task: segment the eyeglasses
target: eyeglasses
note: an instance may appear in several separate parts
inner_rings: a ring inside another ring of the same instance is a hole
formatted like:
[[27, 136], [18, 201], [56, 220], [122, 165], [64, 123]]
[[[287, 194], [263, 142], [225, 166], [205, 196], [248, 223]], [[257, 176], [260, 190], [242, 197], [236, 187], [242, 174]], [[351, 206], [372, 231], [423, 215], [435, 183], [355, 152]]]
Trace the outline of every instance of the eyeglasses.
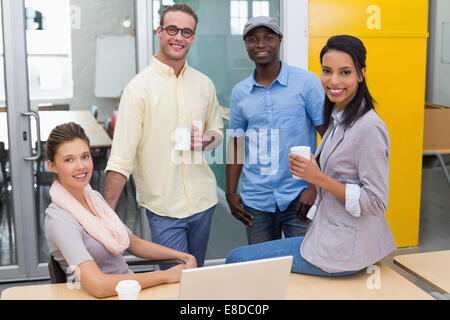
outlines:
[[164, 26], [160, 26], [162, 30], [166, 30], [166, 31], [170, 36], [174, 36], [178, 34], [179, 31], [181, 31], [181, 35], [185, 38], [189, 38], [193, 36], [195, 32], [192, 29], [188, 28], [179, 28], [175, 26], [171, 25], [170, 25], [166, 27]]

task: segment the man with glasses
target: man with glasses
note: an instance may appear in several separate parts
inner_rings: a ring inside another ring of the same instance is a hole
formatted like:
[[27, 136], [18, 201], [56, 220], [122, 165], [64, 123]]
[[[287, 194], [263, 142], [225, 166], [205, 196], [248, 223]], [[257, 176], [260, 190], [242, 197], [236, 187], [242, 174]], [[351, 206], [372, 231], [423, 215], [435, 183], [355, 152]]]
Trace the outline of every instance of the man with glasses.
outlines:
[[[215, 176], [203, 159], [203, 151], [213, 149], [221, 144], [223, 125], [214, 85], [208, 77], [187, 65], [186, 56], [195, 39], [195, 32], [198, 20], [194, 11], [187, 4], [176, 4], [169, 7], [163, 12], [157, 34], [160, 41], [160, 52], [151, 59], [151, 65], [134, 77], [126, 87], [121, 98], [110, 157], [106, 169], [105, 198], [111, 207], [115, 208], [122, 190], [131, 172], [136, 180], [138, 206], [145, 208], [153, 242], [175, 249], [193, 254], [196, 258], [199, 266], [203, 265], [205, 257], [212, 215], [218, 201]], [[149, 258], [158, 259], [157, 253], [149, 253]]]
[[[237, 84], [232, 90], [230, 108], [230, 129], [234, 130], [227, 149], [226, 181], [227, 179], [226, 196], [232, 215], [245, 225], [249, 244], [257, 243], [281, 238], [282, 234], [286, 237], [304, 236], [307, 228], [306, 214], [314, 203], [316, 195], [316, 188], [303, 180], [294, 179], [289, 171], [288, 158], [290, 147], [299, 145], [310, 146], [315, 153], [317, 132], [323, 134], [323, 119], [322, 114], [324, 94], [320, 81], [316, 75], [311, 72], [290, 66], [278, 58], [282, 39], [282, 33], [276, 18], [262, 16], [251, 18], [244, 26], [243, 37], [249, 58], [255, 63], [255, 70], [251, 76]], [[242, 191], [238, 195], [237, 186], [242, 171]], [[244, 160], [238, 157], [243, 154], [246, 143], [248, 147], [248, 155]]]

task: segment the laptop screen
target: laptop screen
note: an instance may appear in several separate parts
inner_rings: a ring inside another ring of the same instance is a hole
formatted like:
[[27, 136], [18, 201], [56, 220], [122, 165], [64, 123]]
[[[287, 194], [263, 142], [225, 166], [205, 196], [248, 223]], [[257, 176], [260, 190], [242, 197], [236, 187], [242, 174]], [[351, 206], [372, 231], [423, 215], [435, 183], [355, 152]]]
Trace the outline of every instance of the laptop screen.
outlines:
[[245, 262], [227, 264], [183, 270], [181, 276], [179, 294], [179, 299], [186, 300], [264, 300], [268, 299], [273, 300], [285, 299], [293, 257], [291, 256], [257, 260]]

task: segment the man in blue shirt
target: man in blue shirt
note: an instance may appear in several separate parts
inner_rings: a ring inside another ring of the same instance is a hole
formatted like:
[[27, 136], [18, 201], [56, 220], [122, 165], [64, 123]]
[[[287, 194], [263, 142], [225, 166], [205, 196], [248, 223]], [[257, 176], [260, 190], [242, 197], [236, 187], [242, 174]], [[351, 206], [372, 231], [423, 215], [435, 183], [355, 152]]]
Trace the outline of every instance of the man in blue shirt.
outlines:
[[[249, 57], [255, 64], [255, 70], [251, 76], [237, 84], [232, 90], [230, 107], [229, 142], [227, 150], [226, 181], [226, 196], [232, 215], [246, 226], [249, 244], [279, 239], [283, 231], [285, 237], [304, 236], [308, 225], [305, 216], [314, 202], [316, 195], [315, 186], [309, 185], [306, 181], [293, 178], [289, 170], [288, 157], [291, 147], [301, 145], [311, 147], [311, 153], [315, 152], [317, 144], [317, 131], [323, 135], [323, 117], [322, 113], [324, 94], [320, 81], [314, 73], [290, 66], [279, 59], [279, 52], [282, 36], [277, 20], [271, 17], [259, 16], [249, 20], [244, 27], [243, 36]], [[240, 195], [235, 192], [242, 172], [242, 189]], [[248, 149], [244, 162], [245, 145]]]

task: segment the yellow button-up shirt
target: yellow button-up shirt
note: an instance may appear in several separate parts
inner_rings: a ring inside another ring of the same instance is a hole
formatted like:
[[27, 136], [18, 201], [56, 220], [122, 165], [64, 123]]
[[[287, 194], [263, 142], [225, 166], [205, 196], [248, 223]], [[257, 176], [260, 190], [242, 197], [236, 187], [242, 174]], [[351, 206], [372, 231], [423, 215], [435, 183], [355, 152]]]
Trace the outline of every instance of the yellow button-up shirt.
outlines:
[[215, 177], [201, 151], [174, 151], [174, 133], [176, 126], [190, 126], [195, 125], [205, 132], [209, 130], [217, 130], [223, 137], [223, 123], [213, 82], [206, 76], [186, 64], [177, 78], [172, 68], [153, 57], [149, 66], [133, 78], [124, 90], [120, 102], [110, 157], [105, 171], [114, 171], [122, 174], [128, 179], [132, 171], [136, 183], [138, 204], [159, 215], [177, 218], [184, 218], [208, 209], [218, 202]]

